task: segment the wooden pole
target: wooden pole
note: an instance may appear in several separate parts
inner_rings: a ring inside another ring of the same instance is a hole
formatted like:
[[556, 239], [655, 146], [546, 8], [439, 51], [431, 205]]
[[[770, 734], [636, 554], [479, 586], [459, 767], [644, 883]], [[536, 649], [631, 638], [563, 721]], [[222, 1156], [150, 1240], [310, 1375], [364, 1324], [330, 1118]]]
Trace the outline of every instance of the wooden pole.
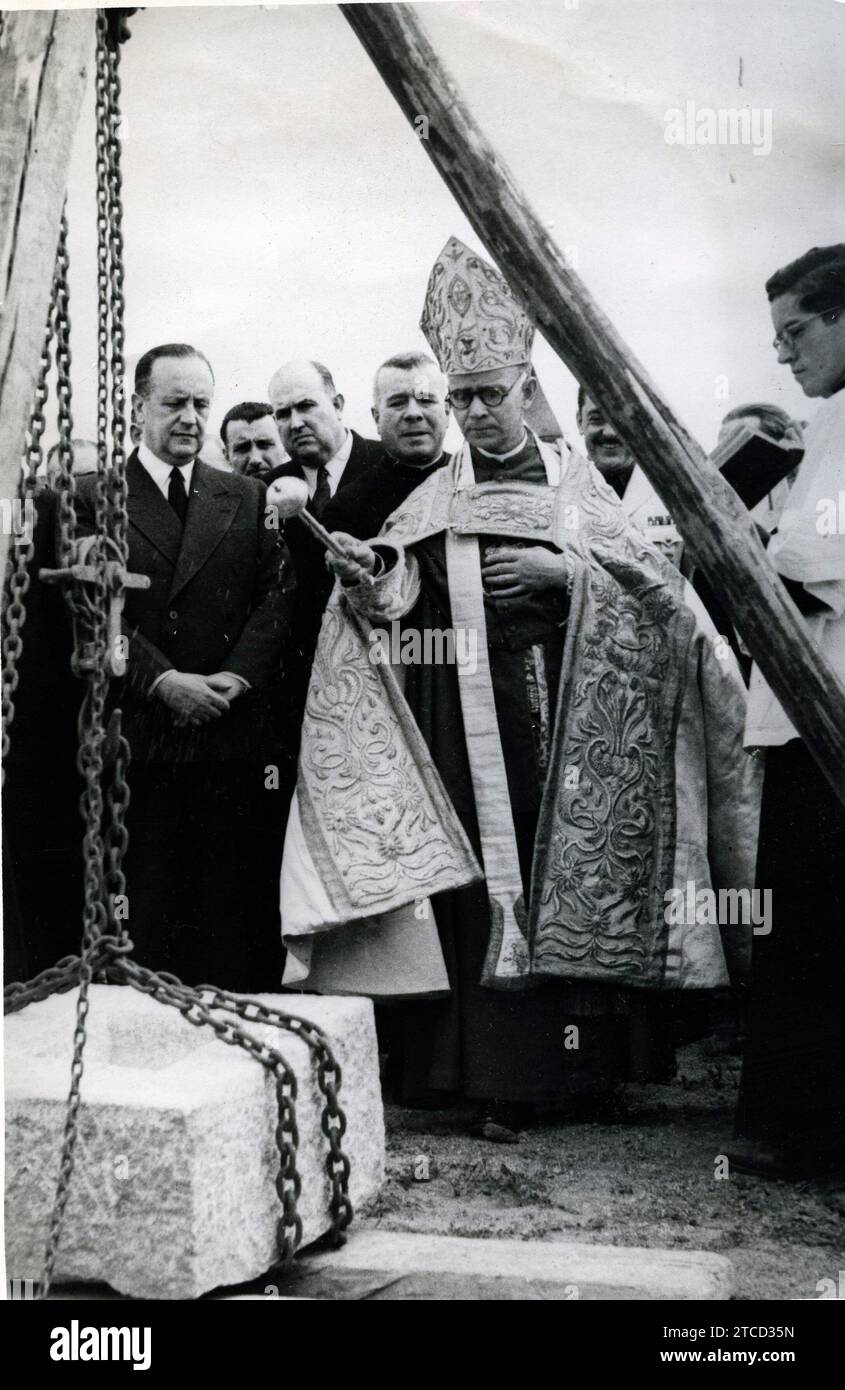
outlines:
[[833, 788], [845, 804], [845, 689], [811, 643], [803, 622], [767, 557], [745, 507], [680, 422], [564, 258], [525, 196], [473, 117], [409, 4], [341, 4], [343, 13], [411, 124], [424, 117], [426, 138], [419, 141], [512, 286], [518, 289], [547, 340], [605, 413], [653, 484], [772, 688]]
[[[34, 400], [43, 345], [70, 154], [85, 88], [87, 66], [93, 51], [95, 10], [69, 12], [47, 11], [6, 12], [0, 33], [0, 292], [3, 298], [0, 319], [0, 498], [12, 500], [17, 494], [27, 427]], [[10, 535], [0, 534], [0, 574], [4, 573]]]

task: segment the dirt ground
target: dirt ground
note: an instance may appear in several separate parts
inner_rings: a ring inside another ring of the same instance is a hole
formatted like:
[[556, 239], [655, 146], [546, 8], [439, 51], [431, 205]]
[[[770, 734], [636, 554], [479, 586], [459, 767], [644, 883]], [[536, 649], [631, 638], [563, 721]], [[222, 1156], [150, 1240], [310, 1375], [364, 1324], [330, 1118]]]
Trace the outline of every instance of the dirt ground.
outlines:
[[711, 1039], [679, 1050], [677, 1076], [669, 1086], [627, 1086], [610, 1113], [600, 1118], [574, 1117], [526, 1130], [517, 1145], [497, 1145], [467, 1137], [467, 1110], [423, 1111], [387, 1107], [388, 1176], [380, 1195], [356, 1220], [356, 1226], [389, 1230], [713, 1251], [730, 1257], [735, 1269], [735, 1300], [816, 1299], [820, 1280], [836, 1280], [845, 1267], [845, 1183], [832, 1181], [783, 1182], [738, 1175], [716, 1179], [716, 1160], [730, 1136], [739, 1075], [739, 1059], [717, 1051]]

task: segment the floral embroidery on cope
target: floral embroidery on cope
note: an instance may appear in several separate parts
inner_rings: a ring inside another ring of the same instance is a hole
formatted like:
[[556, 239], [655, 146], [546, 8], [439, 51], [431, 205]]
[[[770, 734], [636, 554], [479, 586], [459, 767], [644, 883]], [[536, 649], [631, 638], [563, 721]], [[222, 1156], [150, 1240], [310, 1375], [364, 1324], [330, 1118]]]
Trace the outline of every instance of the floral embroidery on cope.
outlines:
[[335, 605], [328, 606], [308, 693], [300, 771], [323, 829], [329, 851], [354, 907], [363, 913], [378, 908], [397, 891], [418, 889], [421, 897], [438, 888], [438, 875], [454, 876], [455, 850], [443, 821], [422, 783], [411, 751], [402, 737], [398, 720], [378, 693], [378, 669], [360, 656], [359, 643]]
[[[648, 570], [617, 558], [602, 571], [591, 570], [585, 601], [577, 621], [582, 634], [570, 681], [564, 729], [559, 730], [542, 814], [546, 827], [544, 864], [533, 885], [532, 922], [533, 968], [536, 973], [647, 984], [659, 983], [665, 952], [665, 927], [659, 905], [673, 847], [674, 804], [671, 794], [675, 710], [680, 668], [679, 653], [691, 636], [691, 619], [667, 583], [648, 584]], [[564, 773], [577, 768], [576, 786]]]

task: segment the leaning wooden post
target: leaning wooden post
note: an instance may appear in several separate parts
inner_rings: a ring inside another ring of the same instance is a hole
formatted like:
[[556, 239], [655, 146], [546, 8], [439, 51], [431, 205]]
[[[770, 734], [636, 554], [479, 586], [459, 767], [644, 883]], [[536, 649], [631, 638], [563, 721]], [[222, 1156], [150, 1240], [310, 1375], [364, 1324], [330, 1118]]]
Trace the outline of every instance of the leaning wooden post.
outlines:
[[[28, 422], [35, 397], [71, 150], [85, 87], [87, 66], [93, 50], [95, 10], [64, 12], [43, 10], [6, 12], [0, 32], [0, 294], [0, 499], [16, 498]], [[4, 527], [0, 539], [0, 575], [4, 572], [10, 538]]]
[[673, 413], [548, 234], [520, 188], [483, 133], [437, 55], [411, 7], [406, 4], [348, 4], [340, 7], [408, 119], [418, 127], [424, 117], [426, 138], [419, 140], [512, 286], [522, 295], [546, 338], [611, 421], [659, 493], [709, 581], [716, 588], [740, 634], [831, 785], [845, 803], [845, 689], [810, 642], [801, 619], [766, 556], [745, 507]]

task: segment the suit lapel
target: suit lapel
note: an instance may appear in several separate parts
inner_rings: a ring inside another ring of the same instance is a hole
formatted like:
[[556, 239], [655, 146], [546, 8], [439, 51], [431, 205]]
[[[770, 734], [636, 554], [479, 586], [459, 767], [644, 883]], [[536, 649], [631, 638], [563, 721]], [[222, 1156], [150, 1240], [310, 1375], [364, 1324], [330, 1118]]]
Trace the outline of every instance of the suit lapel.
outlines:
[[231, 525], [240, 505], [240, 497], [227, 487], [224, 475], [198, 460], [193, 469], [186, 522], [170, 593], [172, 597], [188, 583], [203, 566], [216, 548]]
[[[360, 475], [368, 470], [369, 463], [363, 439], [352, 429], [352, 447], [335, 493], [355, 481]], [[308, 482], [302, 466], [292, 460], [282, 466], [276, 475], [278, 479], [294, 476]], [[307, 510], [313, 515], [312, 499], [308, 499]]]
[[351, 431], [353, 441], [351, 451], [339, 483], [338, 490], [351, 484], [368, 469], [368, 462], [366, 450], [362, 439], [355, 431]]
[[139, 460], [137, 452], [133, 452], [127, 461], [128, 505], [130, 523], [143, 533], [146, 538], [176, 567], [182, 542], [182, 529], [176, 514]]

